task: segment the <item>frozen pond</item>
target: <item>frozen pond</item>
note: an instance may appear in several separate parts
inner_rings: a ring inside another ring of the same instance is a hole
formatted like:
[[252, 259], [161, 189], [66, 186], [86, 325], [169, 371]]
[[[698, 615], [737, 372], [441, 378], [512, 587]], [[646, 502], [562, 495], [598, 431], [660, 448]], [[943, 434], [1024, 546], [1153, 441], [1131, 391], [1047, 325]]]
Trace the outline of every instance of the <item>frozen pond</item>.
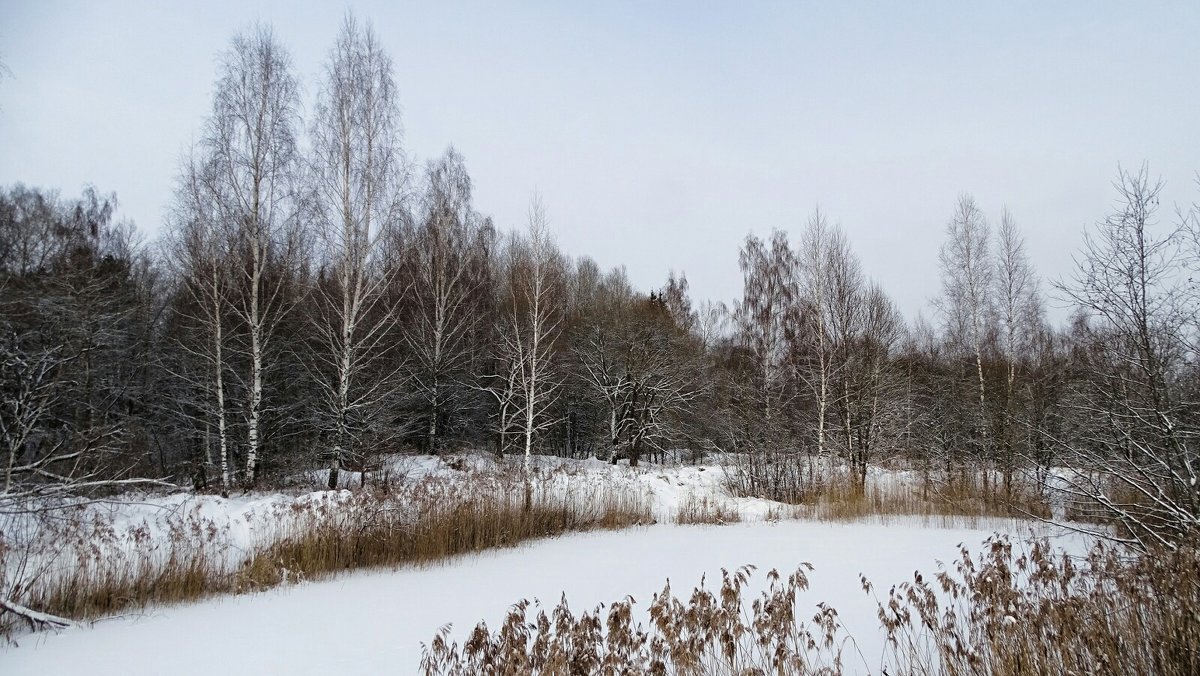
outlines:
[[[790, 574], [801, 561], [812, 562], [811, 588], [797, 606], [802, 618], [809, 618], [819, 600], [834, 606], [866, 657], [866, 666], [877, 673], [883, 643], [878, 634], [875, 602], [860, 589], [859, 572], [867, 576], [883, 595], [892, 584], [910, 580], [915, 569], [933, 573], [937, 560], [952, 562], [960, 542], [978, 551], [980, 543], [995, 531], [1029, 534], [1032, 526], [1001, 522], [966, 529], [897, 524], [784, 522], [712, 526], [655, 526], [617, 532], [579, 534], [456, 559], [430, 568], [362, 572], [319, 583], [292, 586], [260, 594], [222, 598], [107, 620], [85, 629], [21, 638], [19, 647], [0, 649], [0, 672], [10, 676], [86, 673], [90, 676], [154, 674], [404, 674], [417, 672], [421, 648], [443, 624], [454, 623], [453, 637], [460, 640], [481, 618], [494, 628], [512, 603], [524, 597], [553, 607], [564, 591], [575, 613], [632, 594], [641, 610], [669, 577], [675, 594], [685, 598], [705, 574], [710, 588], [720, 585], [720, 569], [755, 564], [757, 582], [773, 567]], [[851, 670], [863, 670], [864, 661], [849, 648], [844, 660]], [[1058, 541], [1073, 550], [1083, 547], [1078, 537]]]

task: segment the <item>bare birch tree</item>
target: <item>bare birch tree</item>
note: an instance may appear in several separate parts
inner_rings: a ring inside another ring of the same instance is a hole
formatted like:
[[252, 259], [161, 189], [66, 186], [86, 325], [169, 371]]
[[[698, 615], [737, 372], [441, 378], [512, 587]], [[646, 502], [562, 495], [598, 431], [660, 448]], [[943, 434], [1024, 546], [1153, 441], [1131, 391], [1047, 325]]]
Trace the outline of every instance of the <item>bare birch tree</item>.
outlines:
[[198, 373], [181, 364], [172, 369], [175, 375], [200, 393], [199, 401], [177, 402], [183, 414], [205, 429], [205, 466], [212, 465], [210, 431], [215, 426], [218, 463], [222, 495], [228, 496], [231, 480], [229, 429], [226, 410], [226, 372], [228, 368], [227, 324], [230, 310], [231, 234], [225, 227], [210, 190], [212, 165], [201, 162], [193, 156], [186, 163], [178, 183], [174, 207], [164, 239], [166, 260], [173, 272], [179, 297], [173, 308], [187, 332], [174, 335], [176, 348], [200, 365]]
[[823, 213], [818, 208], [810, 218], [803, 236], [799, 254], [800, 264], [800, 293], [805, 305], [803, 326], [799, 330], [799, 340], [805, 344], [806, 359], [797, 364], [798, 375], [812, 393], [816, 406], [817, 453], [823, 457], [826, 451], [826, 424], [831, 394], [831, 383], [835, 373], [833, 349], [834, 345], [829, 318], [831, 309], [830, 266], [831, 240], [836, 236], [827, 223]]
[[696, 312], [696, 332], [701, 351], [706, 353], [714, 349], [721, 340], [727, 337], [730, 314], [729, 310], [725, 303], [720, 301], [704, 300], [699, 305]]
[[455, 404], [458, 391], [468, 387], [466, 370], [470, 364], [472, 344], [471, 338], [479, 321], [478, 300], [486, 290], [482, 287], [484, 223], [471, 204], [471, 181], [461, 156], [451, 147], [441, 158], [429, 164], [426, 174], [427, 183], [421, 220], [404, 255], [408, 266], [405, 277], [411, 285], [413, 302], [403, 336], [413, 360], [412, 384], [428, 418], [425, 436], [430, 453], [438, 451], [444, 421]]
[[978, 413], [977, 434], [982, 447], [981, 452], [986, 453], [989, 441], [985, 375], [984, 370], [984, 347], [988, 337], [992, 315], [992, 301], [994, 266], [990, 251], [990, 231], [987, 221], [971, 196], [963, 195], [959, 199], [954, 216], [946, 227], [947, 238], [941, 248], [939, 257], [942, 271], [942, 295], [939, 301], [948, 336], [974, 361], [978, 399]]
[[737, 426], [745, 431], [746, 452], [738, 457], [744, 464], [741, 475], [753, 494], [774, 499], [798, 499], [803, 491], [803, 464], [791, 434], [790, 422], [792, 391], [790, 384], [793, 328], [799, 324], [797, 257], [790, 247], [785, 233], [775, 230], [769, 244], [753, 236], [748, 237], [739, 255], [739, 263], [743, 276], [743, 297], [734, 312], [739, 349], [745, 356], [745, 377], [739, 379], [741, 392], [732, 397], [739, 403], [735, 413], [741, 420]]
[[352, 15], [347, 15], [328, 61], [312, 130], [314, 203], [319, 236], [322, 277], [314, 289], [315, 302], [314, 323], [320, 346], [314, 359], [320, 391], [321, 424], [331, 439], [328, 486], [337, 487], [339, 471], [348, 457], [358, 454], [361, 434], [368, 429], [381, 427], [385, 404], [396, 385], [396, 375], [384, 360], [391, 347], [389, 334], [397, 319], [397, 311], [387, 292], [398, 267], [382, 265], [384, 243], [399, 241], [389, 233], [400, 225], [405, 166], [401, 148], [401, 125], [391, 62], [370, 26], [361, 27]]
[[995, 294], [1001, 333], [1000, 348], [1005, 367], [1004, 402], [997, 442], [1004, 478], [1006, 494], [1011, 494], [1013, 473], [1016, 458], [1014, 421], [1018, 382], [1019, 365], [1031, 351], [1042, 321], [1042, 310], [1037, 278], [1025, 250], [1024, 239], [1010, 213], [1005, 209], [997, 232], [998, 242], [995, 277], [996, 289]]
[[521, 366], [515, 379], [518, 391], [519, 430], [523, 440], [525, 488], [525, 509], [532, 505], [531, 456], [535, 437], [555, 422], [549, 415], [561, 384], [555, 372], [554, 356], [556, 345], [562, 326], [563, 262], [549, 232], [545, 212], [540, 200], [535, 196], [529, 207], [527, 234], [523, 237], [513, 236], [509, 250], [510, 297], [505, 311], [509, 316], [507, 324], [509, 331], [504, 338], [513, 360]]
[[796, 258], [789, 246], [786, 233], [775, 230], [769, 244], [752, 236], [748, 237], [739, 256], [739, 262], [744, 278], [743, 298], [735, 313], [741, 338], [753, 356], [758, 393], [760, 397], [759, 412], [768, 424], [779, 414], [784, 394], [784, 384], [788, 351], [787, 328], [794, 317], [796, 296]]
[[806, 321], [801, 336], [811, 363], [801, 371], [817, 403], [819, 451], [825, 451], [825, 417], [829, 411], [835, 412], [838, 433], [837, 442], [850, 468], [853, 484], [861, 490], [865, 485], [867, 468], [877, 450], [884, 431], [883, 426], [893, 407], [892, 352], [901, 337], [903, 323], [894, 305], [879, 286], [868, 282], [844, 232], [839, 228], [828, 228], [819, 212], [811, 219], [801, 256]]
[[244, 480], [249, 486], [255, 482], [262, 441], [264, 379], [271, 366], [269, 349], [276, 328], [299, 296], [287, 293], [287, 285], [301, 261], [302, 241], [296, 187], [298, 168], [296, 133], [298, 124], [299, 86], [291, 71], [290, 58], [269, 27], [261, 25], [234, 37], [230, 49], [222, 55], [211, 115], [207, 121], [201, 145], [214, 167], [209, 187], [226, 225], [233, 230], [237, 258], [233, 283], [236, 295], [235, 311], [246, 332], [246, 446]]

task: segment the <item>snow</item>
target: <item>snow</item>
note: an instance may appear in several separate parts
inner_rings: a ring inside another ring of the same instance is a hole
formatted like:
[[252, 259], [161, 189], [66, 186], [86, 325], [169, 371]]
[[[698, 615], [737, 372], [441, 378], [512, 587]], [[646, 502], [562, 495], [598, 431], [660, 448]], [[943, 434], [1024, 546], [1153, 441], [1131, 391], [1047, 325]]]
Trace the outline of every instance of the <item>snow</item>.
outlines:
[[[881, 590], [912, 578], [913, 571], [935, 572], [937, 562], [957, 559], [959, 542], [975, 548], [996, 531], [1022, 536], [1049, 533], [1046, 527], [1011, 520], [906, 518], [835, 523], [771, 520], [796, 511], [772, 501], [730, 496], [719, 457], [704, 465], [613, 465], [602, 461], [533, 457], [537, 490], [584, 500], [608, 490], [643, 498], [657, 525], [616, 532], [577, 534], [455, 559], [430, 567], [355, 572], [327, 581], [285, 587], [253, 595], [223, 597], [192, 604], [155, 608], [61, 632], [18, 636], [19, 646], [0, 647], [0, 674], [197, 674], [416, 673], [422, 642], [428, 642], [443, 625], [452, 622], [458, 641], [482, 619], [494, 628], [513, 602], [536, 598], [552, 608], [564, 594], [576, 613], [632, 594], [641, 610], [669, 578], [675, 595], [684, 597], [706, 576], [710, 588], [719, 585], [721, 570], [752, 564], [759, 568], [753, 580], [761, 584], [771, 568], [790, 574], [802, 562], [812, 562], [811, 588], [797, 604], [801, 619], [810, 617], [821, 600], [836, 608], [865, 658], [850, 646], [843, 657], [851, 669], [878, 672], [882, 646], [874, 599], [864, 594], [858, 575], [863, 572]], [[131, 495], [108, 503], [83, 506], [85, 521], [107, 536], [87, 539], [106, 566], [159, 565], [166, 549], [147, 560], [145, 552], [184, 532], [220, 555], [221, 564], [231, 568], [277, 537], [304, 509], [352, 502], [349, 487], [358, 487], [360, 476], [344, 470], [338, 490], [324, 491], [325, 472], [299, 474], [288, 492], [252, 493], [228, 498], [197, 494]], [[373, 478], [386, 476], [391, 486], [412, 486], [421, 481], [502, 486], [520, 461], [472, 454], [451, 457], [399, 456], [389, 459]], [[680, 508], [695, 497], [737, 512], [742, 522], [724, 526], [673, 526]], [[878, 484], [916, 484], [917, 473], [872, 469], [871, 480]], [[1084, 537], [1061, 535], [1060, 543], [1072, 552], [1083, 552]]]
[[[0, 650], [0, 671], [9, 676], [84, 673], [93, 676], [151, 674], [241, 674], [416, 673], [422, 642], [428, 642], [443, 624], [454, 623], [453, 637], [461, 640], [479, 619], [495, 627], [511, 604], [522, 598], [537, 599], [552, 607], [564, 593], [576, 612], [632, 594], [642, 609], [669, 577], [676, 595], [684, 595], [706, 575], [710, 587], [719, 583], [721, 567], [731, 570], [748, 562], [759, 567], [754, 579], [761, 582], [770, 568], [791, 573], [803, 560], [813, 563], [812, 588], [799, 599], [798, 612], [808, 618], [821, 600], [836, 608], [865, 658], [847, 647], [846, 662], [851, 669], [877, 671], [882, 650], [874, 600], [863, 593], [858, 576], [862, 572], [880, 589], [910, 579], [915, 570], [935, 571], [935, 560], [950, 561], [956, 557], [958, 542], [977, 547], [994, 528], [934, 528], [918, 524], [826, 523], [783, 521], [714, 526], [657, 525], [623, 531], [573, 535], [456, 559], [429, 568], [360, 572], [329, 581], [286, 587], [259, 594], [218, 599], [99, 622], [94, 627], [22, 637], [20, 646]], [[1065, 536], [1059, 542], [1072, 550], [1081, 550], [1083, 539]], [[1011, 531], [1013, 522], [994, 524]]]

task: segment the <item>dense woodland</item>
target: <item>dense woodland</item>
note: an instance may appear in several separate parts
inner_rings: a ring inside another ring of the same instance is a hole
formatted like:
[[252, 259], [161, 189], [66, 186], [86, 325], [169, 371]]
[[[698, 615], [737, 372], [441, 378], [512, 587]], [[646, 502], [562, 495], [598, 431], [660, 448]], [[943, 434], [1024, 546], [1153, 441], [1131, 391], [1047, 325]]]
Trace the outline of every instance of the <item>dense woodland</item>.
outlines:
[[[539, 199], [531, 199], [528, 221], [511, 232], [476, 209], [467, 163], [453, 148], [421, 165], [406, 156], [392, 64], [370, 29], [348, 18], [331, 50], [313, 104], [304, 108], [287, 51], [267, 27], [236, 36], [220, 59], [211, 106], [180, 169], [169, 217], [156, 241], [145, 242], [118, 214], [116, 197], [91, 188], [78, 197], [16, 184], [0, 193], [0, 501], [4, 506], [142, 484], [166, 483], [222, 492], [286, 479], [305, 469], [362, 470], [368, 483], [381, 453], [486, 449], [499, 454], [555, 454], [611, 460], [725, 453], [739, 465], [744, 493], [801, 502], [824, 461], [837, 460], [861, 483], [874, 463], [903, 461], [951, 481], [988, 466], [1001, 494], [1019, 477], [1062, 466], [1081, 470], [1071, 489], [1097, 497], [1142, 540], [1195, 528], [1200, 513], [1197, 390], [1200, 223], [1196, 210], [1159, 209], [1160, 185], [1146, 169], [1117, 173], [1111, 216], [1090, 228], [1065, 279], [1043, 281], [1029, 263], [1015, 215], [983, 213], [969, 195], [947, 206], [941, 256], [942, 292], [931, 320], [905, 317], [861, 266], [846, 235], [818, 210], [792, 231], [748, 236], [739, 254], [745, 292], [731, 303], [693, 302], [682, 274], [649, 291], [632, 288], [622, 269], [602, 270], [592, 259], [559, 251]], [[1074, 308], [1065, 327], [1046, 321], [1048, 297]]]

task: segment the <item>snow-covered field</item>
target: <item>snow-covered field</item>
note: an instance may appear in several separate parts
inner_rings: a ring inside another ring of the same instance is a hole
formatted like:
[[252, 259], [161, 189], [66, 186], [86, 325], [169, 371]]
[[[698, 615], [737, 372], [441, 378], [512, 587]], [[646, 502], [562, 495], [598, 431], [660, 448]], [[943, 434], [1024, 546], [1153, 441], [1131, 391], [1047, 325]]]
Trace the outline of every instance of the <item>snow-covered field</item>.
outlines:
[[[416, 674], [422, 648], [444, 624], [453, 623], [452, 637], [461, 640], [480, 619], [495, 627], [514, 601], [535, 598], [552, 608], [564, 594], [576, 613], [632, 594], [642, 608], [669, 578], [676, 595], [685, 596], [706, 575], [710, 588], [719, 586], [721, 569], [757, 565], [756, 584], [773, 568], [789, 574], [802, 562], [812, 562], [811, 588], [798, 604], [801, 617], [809, 617], [821, 600], [836, 608], [855, 643], [843, 655], [850, 670], [878, 672], [882, 647], [874, 599], [863, 593], [858, 574], [864, 574], [882, 590], [956, 558], [960, 542], [974, 548], [996, 531], [1022, 536], [1048, 533], [1043, 526], [1004, 520], [961, 520], [958, 527], [904, 516], [880, 522], [821, 523], [774, 518], [794, 511], [770, 501], [729, 496], [721, 465], [617, 467], [601, 462], [537, 458], [539, 490], [584, 498], [604, 489], [639, 495], [658, 524], [615, 532], [577, 534], [454, 559], [429, 567], [354, 572], [328, 581], [287, 586], [260, 593], [140, 611], [63, 632], [18, 636], [18, 646], [0, 647], [0, 673], [5, 674], [294, 674]], [[346, 500], [350, 491], [312, 490], [325, 476], [304, 476], [292, 492], [223, 498], [197, 495], [144, 496], [89, 507], [91, 518], [112, 524], [112, 549], [103, 556], [127, 556], [197, 521], [208, 524], [226, 566], [237, 565], [303, 507]], [[401, 484], [430, 479], [454, 482], [494, 480], [505, 472], [489, 457], [471, 456], [456, 459], [408, 458], [394, 468], [393, 480]], [[673, 526], [679, 508], [694, 498], [711, 500], [737, 512], [742, 522], [723, 526]], [[1085, 549], [1082, 537], [1063, 537], [1058, 541], [1071, 552]], [[910, 478], [899, 474], [875, 479], [901, 482]], [[359, 479], [344, 472], [350, 486]]]

